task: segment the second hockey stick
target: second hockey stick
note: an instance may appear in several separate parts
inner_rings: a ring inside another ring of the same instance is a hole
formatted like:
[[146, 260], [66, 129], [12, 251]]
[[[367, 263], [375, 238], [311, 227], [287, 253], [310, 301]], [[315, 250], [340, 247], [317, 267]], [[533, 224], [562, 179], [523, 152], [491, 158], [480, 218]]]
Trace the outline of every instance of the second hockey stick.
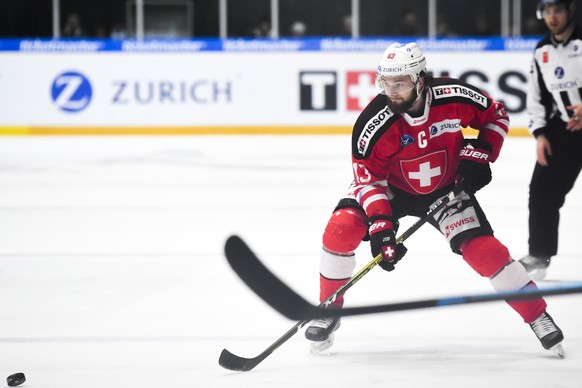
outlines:
[[[299, 319], [308, 321], [313, 319], [343, 316], [348, 316], [419, 309], [423, 308], [440, 307], [498, 301], [506, 301], [525, 300], [537, 298], [544, 296], [582, 293], [582, 282], [577, 282], [539, 289], [535, 287], [513, 291], [448, 297], [357, 307], [337, 309], [325, 309], [325, 302], [318, 306], [311, 304], [284, 283], [268, 269], [239, 237], [234, 236], [229, 239], [229, 243], [237, 247], [238, 255], [235, 271], [247, 282], [246, 278], [248, 273], [253, 273], [255, 282], [252, 288], [259, 296], [280, 313], [290, 319]], [[241, 272], [243, 265], [245, 269]]]

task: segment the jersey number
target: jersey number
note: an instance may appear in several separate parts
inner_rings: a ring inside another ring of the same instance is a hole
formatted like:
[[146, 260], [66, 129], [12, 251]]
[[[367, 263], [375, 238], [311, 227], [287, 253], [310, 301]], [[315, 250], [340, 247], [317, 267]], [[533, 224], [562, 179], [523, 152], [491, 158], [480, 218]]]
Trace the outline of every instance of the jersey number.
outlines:
[[363, 164], [357, 163], [353, 163], [354, 176], [358, 185], [364, 183], [369, 183], [371, 180], [371, 175], [367, 169]]

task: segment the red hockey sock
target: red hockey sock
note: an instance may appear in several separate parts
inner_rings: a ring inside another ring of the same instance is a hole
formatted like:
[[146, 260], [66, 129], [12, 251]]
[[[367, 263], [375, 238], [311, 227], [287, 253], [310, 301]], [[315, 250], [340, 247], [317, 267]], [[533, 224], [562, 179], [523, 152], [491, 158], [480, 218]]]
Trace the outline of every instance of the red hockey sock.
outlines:
[[[537, 318], [546, 310], [547, 304], [543, 298], [538, 298], [536, 299], [520, 301], [508, 301], [507, 303], [523, 318], [524, 322], [528, 324], [532, 322]], [[537, 285], [532, 281], [523, 289], [537, 289]]]
[[[494, 289], [499, 292], [514, 291], [524, 288], [537, 287], [531, 279], [521, 264], [512, 260], [507, 248], [502, 244], [493, 236], [482, 236], [474, 239], [465, 244], [462, 251], [464, 258], [471, 267], [482, 276], [489, 278]], [[546, 302], [541, 298], [530, 300], [507, 302], [523, 319], [527, 324], [536, 319], [546, 308]]]
[[[330, 279], [326, 278], [322, 275], [320, 275], [320, 302], [323, 302], [325, 300], [342, 286], [349, 281], [349, 278], [345, 279]], [[344, 296], [338, 296], [334, 302], [332, 302], [331, 307], [342, 308], [344, 301]]]

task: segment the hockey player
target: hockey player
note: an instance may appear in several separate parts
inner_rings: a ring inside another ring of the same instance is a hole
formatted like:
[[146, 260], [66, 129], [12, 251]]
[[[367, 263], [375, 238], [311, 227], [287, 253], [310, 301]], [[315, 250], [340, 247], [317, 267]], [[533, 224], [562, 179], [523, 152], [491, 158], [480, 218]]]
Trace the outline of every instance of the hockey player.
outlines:
[[527, 98], [527, 110], [530, 117], [529, 130], [536, 139], [537, 160], [532, 174], [529, 191], [529, 254], [520, 260], [534, 280], [540, 280], [545, 277], [552, 256], [557, 255], [558, 241], [559, 213], [582, 168], [582, 100], [580, 80], [582, 76], [582, 30], [576, 26], [574, 19], [575, 7], [573, 0], [541, 0], [538, 5], [538, 18], [543, 19], [550, 33], [538, 43], [533, 56]]
[[[493, 231], [474, 194], [491, 181], [490, 163], [496, 161], [508, 130], [509, 120], [503, 105], [471, 85], [453, 78], [433, 78], [425, 72], [426, 58], [416, 43], [390, 45], [384, 53], [377, 69], [377, 85], [380, 92], [360, 114], [354, 126], [352, 137], [352, 158], [355, 181], [347, 196], [340, 201], [329, 220], [323, 235], [323, 248], [320, 261], [320, 301], [324, 300], [351, 277], [355, 266], [354, 252], [364, 237], [369, 234], [372, 256], [382, 255], [381, 268], [390, 272], [407, 251], [403, 244], [396, 244], [395, 239], [399, 219], [406, 216], [422, 217], [432, 204], [456, 187], [462, 188], [460, 199], [453, 201], [429, 221], [446, 239], [454, 253], [459, 254], [480, 275], [489, 279], [494, 289], [501, 292], [536, 287], [520, 263], [513, 260], [507, 248], [493, 236]], [[507, 302], [533, 330], [545, 349], [552, 349], [563, 357], [563, 334], [546, 311], [546, 302], [541, 298], [531, 300]], [[340, 327], [340, 318], [314, 320], [304, 333], [312, 342], [312, 352], [324, 349], [333, 344], [333, 332]], [[470, 127], [480, 130], [477, 139], [463, 139], [462, 127]], [[339, 296], [330, 307], [341, 308], [345, 299]]]

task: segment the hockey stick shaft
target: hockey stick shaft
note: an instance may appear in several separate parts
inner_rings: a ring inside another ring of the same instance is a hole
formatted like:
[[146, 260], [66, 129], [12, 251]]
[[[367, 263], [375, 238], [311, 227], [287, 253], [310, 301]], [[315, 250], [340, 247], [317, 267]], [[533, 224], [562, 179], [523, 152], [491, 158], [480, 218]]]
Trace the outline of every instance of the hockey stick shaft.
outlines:
[[[582, 282], [577, 282], [556, 287], [550, 287], [539, 289], [536, 287], [510, 292], [480, 294], [429, 299], [406, 302], [391, 303], [369, 306], [339, 309], [335, 310], [322, 308], [308, 303], [303, 305], [302, 309], [303, 313], [295, 316], [294, 319], [311, 319], [342, 316], [351, 316], [367, 314], [381, 313], [430, 308], [453, 306], [498, 301], [506, 301], [529, 300], [545, 296], [575, 294], [582, 293]], [[300, 309], [297, 305], [295, 308]]]
[[[264, 283], [263, 275], [279, 281], [279, 290], [289, 298], [289, 290], [294, 296], [294, 302], [289, 300], [289, 305], [305, 307], [306, 301], [281, 282], [263, 265], [243, 241], [239, 237], [233, 236], [227, 240], [225, 247], [225, 253], [228, 261], [235, 271], [248, 286], [278, 311], [280, 310], [264, 297], [269, 295], [275, 296], [277, 287], [270, 289], [261, 289], [257, 287]], [[224, 348], [219, 358], [219, 364], [226, 369], [238, 371], [247, 371], [251, 370], [297, 333], [311, 319], [303, 319], [298, 322], [288, 331], [258, 355], [252, 358], [246, 358], [238, 356]], [[418, 220], [397, 239], [397, 243], [402, 243], [439, 211], [445, 207], [458, 193], [451, 191], [432, 206], [424, 216]], [[346, 283], [339, 288], [317, 307], [326, 307], [342, 295], [378, 264], [382, 255], [378, 255], [358, 272]], [[273, 303], [279, 304], [279, 299], [275, 297]], [[292, 311], [291, 314], [301, 313], [298, 311]], [[245, 263], [252, 263], [248, 267]]]

